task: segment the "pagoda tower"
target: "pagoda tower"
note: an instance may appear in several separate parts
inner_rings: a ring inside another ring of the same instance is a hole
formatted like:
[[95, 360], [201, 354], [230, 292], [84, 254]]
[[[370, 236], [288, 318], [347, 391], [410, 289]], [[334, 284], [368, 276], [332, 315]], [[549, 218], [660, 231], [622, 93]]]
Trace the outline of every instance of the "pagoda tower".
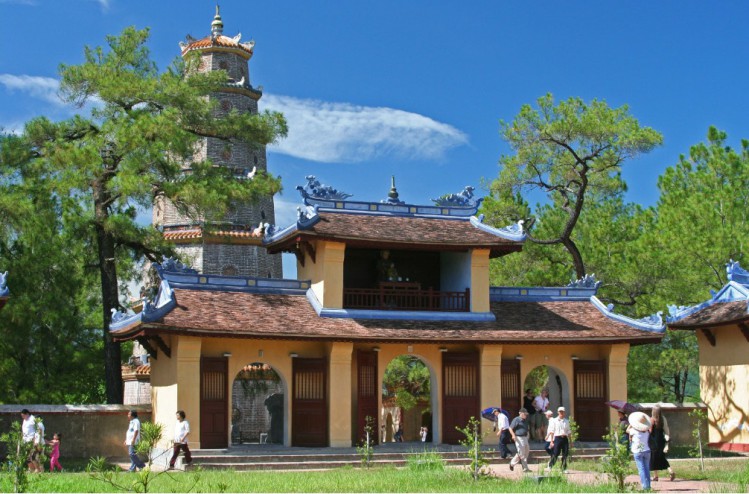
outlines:
[[[269, 195], [254, 203], [236, 204], [221, 220], [208, 222], [196, 222], [181, 214], [167, 199], [157, 197], [153, 211], [153, 224], [162, 228], [165, 238], [175, 243], [179, 254], [195, 269], [204, 274], [253, 276], [278, 278], [282, 276], [281, 256], [268, 254], [262, 246], [259, 224], [275, 224], [273, 197]], [[198, 71], [225, 70], [230, 81], [223, 89], [210, 95], [209, 99], [215, 102], [216, 119], [232, 111], [258, 113], [258, 102], [262, 95], [261, 90], [251, 87], [248, 63], [253, 54], [254, 41], [241, 42], [241, 34], [231, 37], [223, 35], [223, 23], [218, 6], [211, 27], [211, 35], [197, 40], [189, 36], [180, 44], [182, 57], [196, 52], [199, 56]], [[228, 142], [208, 137], [199, 141], [195, 150], [195, 160], [210, 159], [214, 164], [231, 168], [238, 180], [248, 180], [258, 171], [267, 171], [266, 148], [240, 141]], [[189, 162], [184, 167], [189, 170]]]

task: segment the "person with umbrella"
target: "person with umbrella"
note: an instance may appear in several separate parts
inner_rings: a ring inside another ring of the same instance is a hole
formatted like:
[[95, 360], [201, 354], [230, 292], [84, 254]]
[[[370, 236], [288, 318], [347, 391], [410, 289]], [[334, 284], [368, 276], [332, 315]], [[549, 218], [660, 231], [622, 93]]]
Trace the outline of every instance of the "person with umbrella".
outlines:
[[493, 414], [496, 421], [496, 433], [499, 438], [499, 443], [498, 447], [501, 459], [506, 459], [510, 453], [507, 444], [511, 441], [510, 437], [511, 437], [509, 420], [505, 414], [500, 412], [500, 409], [494, 409]]
[[649, 445], [649, 440], [651, 425], [650, 420], [646, 414], [639, 411], [630, 414], [628, 418], [629, 424], [628, 434], [630, 435], [631, 448], [638, 471], [642, 488], [649, 491], [651, 489], [650, 470], [650, 463], [651, 451]]

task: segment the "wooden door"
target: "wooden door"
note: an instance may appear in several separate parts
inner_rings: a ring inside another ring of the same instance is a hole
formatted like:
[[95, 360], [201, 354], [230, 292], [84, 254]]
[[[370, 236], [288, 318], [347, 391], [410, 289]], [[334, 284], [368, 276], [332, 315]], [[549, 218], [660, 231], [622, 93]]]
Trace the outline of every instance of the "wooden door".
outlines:
[[229, 425], [228, 404], [228, 360], [222, 357], [218, 358], [202, 357], [201, 362], [200, 397], [200, 440], [202, 449], [209, 449], [226, 448], [228, 444], [228, 429]]
[[366, 425], [366, 417], [369, 416], [373, 418], [372, 427], [372, 434], [375, 444], [379, 443], [380, 430], [379, 425], [378, 399], [381, 392], [378, 388], [377, 384], [378, 376], [377, 353], [369, 351], [357, 351], [357, 422], [354, 441], [358, 444], [365, 439], [364, 429]]
[[317, 359], [294, 358], [292, 368], [292, 446], [317, 447], [323, 447], [328, 446], [327, 362], [325, 358]]
[[447, 352], [443, 354], [442, 364], [443, 378], [442, 401], [443, 415], [442, 442], [449, 444], [458, 444], [460, 440], [464, 439], [464, 435], [456, 429], [456, 427], [465, 428], [470, 418], [474, 417], [480, 420], [479, 371], [479, 358], [478, 353], [459, 353]]
[[575, 360], [574, 365], [574, 419], [579, 428], [579, 440], [586, 441], [601, 441], [606, 432], [609, 417], [608, 408], [604, 403], [607, 399], [606, 370], [606, 360]]
[[510, 417], [516, 417], [522, 405], [522, 387], [520, 369], [520, 361], [516, 359], [503, 359], [501, 363], [501, 404], [495, 404], [510, 412]]

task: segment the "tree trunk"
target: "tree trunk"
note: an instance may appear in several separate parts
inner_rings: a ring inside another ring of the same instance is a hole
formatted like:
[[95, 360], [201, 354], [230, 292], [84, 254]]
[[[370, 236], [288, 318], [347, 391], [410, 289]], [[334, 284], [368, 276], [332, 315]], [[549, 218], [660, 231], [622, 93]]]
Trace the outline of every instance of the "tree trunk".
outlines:
[[576, 275], [576, 280], [582, 279], [586, 275], [584, 263], [582, 256], [579, 250], [574, 242], [569, 238], [563, 238], [562, 243], [571, 256], [574, 264]]
[[121, 369], [121, 348], [119, 343], [114, 341], [109, 332], [109, 325], [111, 321], [112, 309], [119, 309], [119, 301], [118, 284], [115, 260], [115, 245], [114, 240], [110, 234], [105, 231], [104, 224], [109, 215], [104, 205], [107, 192], [101, 184], [97, 183], [94, 187], [95, 229], [96, 233], [101, 281], [103, 320], [106, 398], [108, 404], [123, 404], [123, 387]]

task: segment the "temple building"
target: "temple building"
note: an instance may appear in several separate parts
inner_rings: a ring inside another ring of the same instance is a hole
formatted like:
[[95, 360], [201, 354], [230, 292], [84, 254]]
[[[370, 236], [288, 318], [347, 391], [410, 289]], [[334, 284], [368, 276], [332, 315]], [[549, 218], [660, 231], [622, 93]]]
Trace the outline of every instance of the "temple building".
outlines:
[[378, 432], [393, 421], [392, 403], [383, 396], [383, 377], [390, 362], [402, 356], [417, 359], [429, 370], [430, 392], [422, 420], [434, 444], [456, 444], [463, 436], [456, 430], [489, 406], [501, 406], [515, 413], [521, 407], [525, 379], [542, 367], [546, 373], [552, 406], [565, 406], [578, 423], [581, 440], [599, 440], [615, 417], [605, 400], [627, 398], [627, 358], [630, 346], [661, 341], [665, 327], [658, 316], [637, 320], [616, 314], [595, 296], [599, 284], [590, 276], [564, 287], [490, 287], [489, 260], [521, 251], [525, 237], [521, 224], [498, 229], [483, 223], [471, 186], [422, 206], [404, 202], [393, 184], [384, 201], [352, 201], [349, 195], [308, 176], [306, 185], [297, 187], [302, 197], [296, 222], [284, 228], [270, 227], [264, 231], [263, 247], [271, 256], [286, 252], [296, 255], [298, 280], [205, 273], [170, 259], [156, 266], [161, 280], [157, 296], [138, 314], [116, 314], [110, 329], [116, 340], [137, 340], [150, 352], [153, 419], [170, 427], [176, 410], [184, 409], [192, 424], [191, 444], [196, 448], [222, 448], [245, 441], [282, 443], [287, 446], [349, 447], [360, 442], [368, 416]]
[[741, 268], [738, 262], [730, 261], [727, 266], [727, 284], [706, 301], [690, 307], [669, 306], [670, 316], [666, 318], [669, 329], [691, 331], [696, 333], [699, 350], [699, 365], [701, 398], [708, 408], [709, 446], [729, 450], [749, 452], [749, 272]]
[[[243, 275], [280, 278], [282, 274], [280, 256], [269, 256], [261, 244], [262, 225], [275, 223], [273, 196], [268, 196], [256, 203], [236, 204], [224, 218], [198, 221], [194, 221], [179, 212], [173, 204], [162, 197], [156, 198], [153, 210], [153, 224], [163, 230], [165, 238], [176, 244], [179, 255], [204, 274], [229, 275]], [[182, 57], [199, 56], [198, 71], [226, 71], [229, 79], [227, 86], [208, 98], [216, 104], [215, 112], [217, 119], [233, 111], [257, 114], [261, 90], [251, 85], [248, 63], [253, 54], [254, 41], [241, 42], [241, 34], [231, 37], [223, 35], [223, 22], [217, 5], [215, 17], [211, 25], [211, 34], [200, 39], [189, 37], [180, 44]], [[267, 171], [266, 151], [264, 146], [254, 146], [249, 143], [237, 141], [229, 142], [213, 137], [201, 138], [194, 154], [196, 160], [210, 159], [214, 164], [231, 168], [237, 180], [249, 180], [259, 171]], [[186, 162], [185, 171], [189, 170], [190, 163]]]

